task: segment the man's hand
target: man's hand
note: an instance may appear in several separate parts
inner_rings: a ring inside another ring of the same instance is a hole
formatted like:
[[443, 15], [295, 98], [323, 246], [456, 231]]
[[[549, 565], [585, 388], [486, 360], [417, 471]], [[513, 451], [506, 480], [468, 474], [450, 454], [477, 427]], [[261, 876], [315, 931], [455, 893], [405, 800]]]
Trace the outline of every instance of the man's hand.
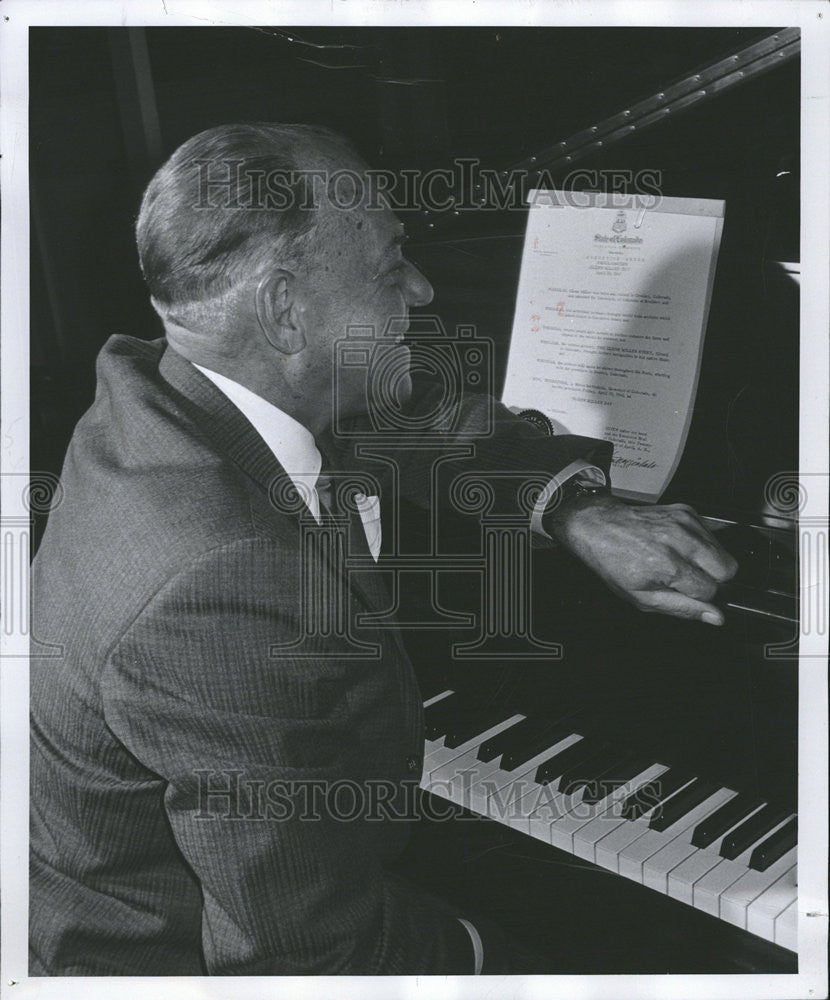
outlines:
[[682, 504], [647, 507], [629, 506], [609, 495], [579, 499], [554, 511], [545, 522], [549, 530], [596, 573], [616, 593], [643, 611], [658, 612], [718, 625], [723, 625], [723, 614], [711, 601], [719, 584], [731, 578], [737, 570], [737, 563], [720, 545], [691, 508]]

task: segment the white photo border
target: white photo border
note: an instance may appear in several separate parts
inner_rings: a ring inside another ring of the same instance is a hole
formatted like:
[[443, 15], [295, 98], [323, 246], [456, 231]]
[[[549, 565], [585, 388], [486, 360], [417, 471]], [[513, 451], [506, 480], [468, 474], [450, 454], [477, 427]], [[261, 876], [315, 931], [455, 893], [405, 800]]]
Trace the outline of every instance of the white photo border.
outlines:
[[[28, 30], [30, 26], [169, 26], [201, 28], [253, 25], [410, 26], [414, 25], [611, 27], [618, 26], [710, 27], [799, 26], [802, 33], [802, 213], [800, 474], [828, 481], [828, 455], [828, 333], [830, 322], [830, 216], [828, 201], [830, 154], [830, 4], [823, 0], [731, 0], [686, 2], [529, 0], [511, 6], [504, 0], [286, 0], [282, 2], [195, 0], [85, 0], [71, 4], [57, 0], [0, 0], [0, 181], [3, 195], [0, 322], [2, 331], [2, 423], [0, 443], [3, 524], [22, 515], [20, 495], [29, 467], [29, 197], [28, 174]], [[28, 900], [28, 663], [3, 627], [0, 681], [2, 752], [0, 756], [0, 833], [2, 837], [2, 959], [0, 989], [8, 997], [108, 999], [114, 989], [124, 998], [314, 997], [335, 994], [340, 998], [393, 997], [473, 997], [495, 988], [501, 996], [535, 998], [717, 997], [722, 998], [819, 998], [827, 995], [827, 634], [805, 636], [799, 668], [799, 829], [799, 973], [790, 975], [553, 976], [503, 977], [499, 983], [466, 977], [217, 977], [29, 978], [27, 950]], [[816, 524], [828, 525], [827, 491], [810, 489], [804, 515]], [[802, 602], [807, 600], [812, 581], [802, 577]]]

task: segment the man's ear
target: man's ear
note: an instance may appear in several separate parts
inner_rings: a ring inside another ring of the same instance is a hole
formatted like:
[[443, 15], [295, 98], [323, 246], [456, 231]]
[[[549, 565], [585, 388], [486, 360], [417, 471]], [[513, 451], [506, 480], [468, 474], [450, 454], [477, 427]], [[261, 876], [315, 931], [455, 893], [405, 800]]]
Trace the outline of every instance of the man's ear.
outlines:
[[260, 328], [271, 346], [285, 355], [293, 355], [299, 353], [307, 344], [302, 324], [300, 312], [297, 308], [293, 292], [294, 279], [290, 271], [276, 270], [265, 276], [258, 284], [255, 294], [255, 309]]

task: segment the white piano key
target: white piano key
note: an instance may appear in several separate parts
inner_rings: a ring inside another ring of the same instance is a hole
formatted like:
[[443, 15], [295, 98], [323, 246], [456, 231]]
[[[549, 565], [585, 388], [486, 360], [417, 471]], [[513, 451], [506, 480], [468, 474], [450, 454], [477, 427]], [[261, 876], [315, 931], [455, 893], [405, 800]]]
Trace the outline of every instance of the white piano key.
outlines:
[[484, 762], [477, 760], [477, 750], [474, 764], [465, 771], [458, 771], [451, 781], [450, 795], [453, 801], [474, 812], [485, 814], [489, 792], [492, 788], [492, 779], [500, 770], [499, 766], [500, 756], [488, 762]]
[[775, 883], [751, 902], [747, 910], [746, 929], [752, 933], [771, 941], [775, 941], [775, 924], [777, 917], [797, 900], [798, 891], [797, 884], [797, 869], [793, 867]]
[[533, 779], [536, 771], [540, 764], [567, 749], [582, 738], [579, 734], [571, 734], [533, 757], [512, 771], [498, 769], [471, 790], [471, 795], [484, 800], [486, 804], [484, 814], [498, 822], [508, 825], [511, 812], [516, 813], [516, 819], [520, 829], [528, 812], [530, 799], [525, 801], [521, 811], [518, 810], [518, 803], [527, 795], [528, 791], [540, 788]]
[[698, 849], [668, 874], [668, 895], [691, 905], [693, 904], [693, 885], [723, 860], [719, 853], [724, 839], [739, 825], [747, 820], [763, 807], [763, 803], [759, 803], [753, 811], [735, 823], [718, 838], [705, 848]]
[[[424, 766], [424, 777], [431, 775], [434, 770], [466, 753], [469, 749], [476, 748], [484, 741], [526, 717], [516, 714], [487, 729], [454, 748], [449, 748], [443, 745], [435, 749], [425, 757]], [[428, 783], [421, 787], [429, 788]]]
[[[646, 827], [653, 808], [637, 820], [633, 821], [624, 819], [621, 814], [621, 803], [628, 795], [624, 795], [621, 799], [613, 801], [606, 812], [598, 816], [574, 833], [573, 842], [575, 855], [598, 864], [596, 853], [597, 846], [609, 834], [624, 827], [633, 826], [641, 820], [646, 821], [637, 829], [641, 831]], [[650, 776], [644, 780], [639, 780], [644, 777], [641, 775], [627, 786], [627, 794], [632, 794], [639, 788], [653, 780], [668, 770], [668, 766], [657, 763], [644, 773]]]
[[441, 765], [430, 767], [430, 789], [469, 809], [470, 789], [474, 783], [479, 783], [495, 770], [494, 762], [480, 762], [477, 755], [482, 741], [476, 740], [475, 745], [465, 752]]
[[647, 832], [649, 820], [654, 808], [634, 821], [624, 821], [624, 825], [618, 826], [603, 837], [595, 846], [595, 852], [596, 864], [619, 874], [619, 856], [621, 851], [637, 840]]
[[551, 843], [563, 850], [574, 852], [574, 836], [591, 821], [605, 814], [615, 805], [621, 802], [640, 787], [659, 775], [665, 768], [661, 765], [652, 765], [593, 804], [581, 802], [568, 815], [551, 825]]
[[528, 818], [528, 832], [537, 839], [551, 843], [551, 827], [560, 819], [566, 815], [581, 802], [585, 790], [584, 786], [569, 794], [563, 794], [557, 790], [559, 779], [543, 787], [537, 799], [537, 807]]
[[789, 875], [794, 879], [797, 856], [797, 848], [794, 847], [779, 859], [764, 872], [760, 872], [750, 869], [746, 873], [727, 888], [721, 895], [719, 905], [719, 914], [722, 919], [741, 927], [746, 928], [747, 911], [750, 903], [780, 879]]
[[[667, 879], [668, 873], [697, 850], [691, 842], [695, 827], [705, 818], [736, 795], [735, 791], [727, 789], [720, 789], [707, 799], [661, 833], [650, 831], [663, 839], [658, 850], [642, 862], [642, 883], [657, 891], [667, 894]], [[638, 843], [637, 849], [641, 850], [644, 844]], [[621, 871], [623, 863], [621, 858], [620, 863]]]
[[721, 896], [730, 886], [749, 871], [749, 860], [754, 847], [787, 821], [786, 818], [762, 835], [742, 853], [732, 860], [723, 859], [693, 885], [693, 906], [718, 917]]
[[789, 907], [776, 917], [774, 928], [774, 939], [775, 943], [793, 951], [797, 951], [797, 934], [798, 904], [797, 899]]
[[430, 698], [423, 703], [424, 710], [433, 704], [438, 702], [455, 693], [453, 690], [449, 689]]
[[[553, 820], [573, 797], [561, 795], [558, 791], [558, 778], [545, 784], [536, 782], [534, 777], [537, 766], [525, 770], [519, 780], [512, 785], [513, 797], [506, 820], [508, 825], [538, 839], [549, 842], [549, 824]], [[552, 760], [572, 745], [579, 742], [581, 737], [565, 739], [556, 744], [545, 753], [541, 762]]]
[[694, 825], [715, 808], [734, 795], [726, 789], [720, 789], [702, 803], [688, 812], [664, 831], [649, 830], [635, 842], [622, 849], [618, 856], [618, 868], [619, 874], [637, 881], [643, 882], [643, 868], [645, 861], [674, 839]]

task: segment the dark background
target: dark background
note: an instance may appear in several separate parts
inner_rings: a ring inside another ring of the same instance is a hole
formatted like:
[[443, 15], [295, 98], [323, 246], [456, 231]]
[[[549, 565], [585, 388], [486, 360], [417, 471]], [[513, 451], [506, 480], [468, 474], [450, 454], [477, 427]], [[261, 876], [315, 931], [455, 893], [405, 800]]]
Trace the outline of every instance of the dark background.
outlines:
[[[475, 156], [487, 167], [505, 168], [775, 29], [223, 28], [33, 28], [30, 35], [32, 446], [32, 469], [58, 472], [72, 428], [94, 394], [94, 356], [111, 333], [153, 338], [162, 334], [139, 274], [132, 229], [143, 187], [166, 156], [191, 134], [219, 123], [240, 120], [302, 121], [328, 125], [350, 136], [372, 165], [390, 168], [448, 166], [455, 156]], [[797, 290], [774, 277], [767, 260], [798, 260], [799, 65], [797, 59], [578, 164], [584, 167], [660, 170], [663, 195], [726, 199], [726, 220], [695, 415], [683, 462], [667, 495], [717, 514], [758, 513], [769, 475], [797, 467], [798, 357]], [[456, 323], [472, 324], [496, 342], [496, 390], [503, 379], [519, 268], [524, 211], [448, 220], [429, 230], [418, 214], [406, 221], [414, 238], [412, 254], [437, 288], [433, 306], [451, 333]]]

